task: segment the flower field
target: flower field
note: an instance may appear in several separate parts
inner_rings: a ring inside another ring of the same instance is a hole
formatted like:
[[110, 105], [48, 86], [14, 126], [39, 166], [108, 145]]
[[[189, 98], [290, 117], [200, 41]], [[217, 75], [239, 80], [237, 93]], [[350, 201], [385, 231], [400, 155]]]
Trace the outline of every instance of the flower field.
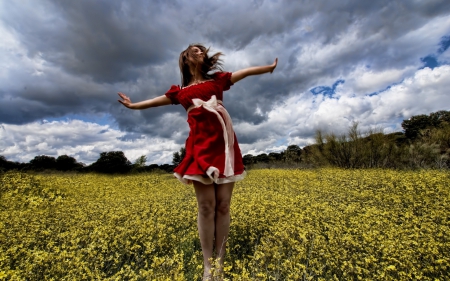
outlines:
[[[298, 170], [250, 170], [246, 179], [236, 184], [231, 207], [232, 219], [224, 277], [229, 280], [450, 280], [450, 173], [439, 171], [349, 170], [335, 169]], [[119, 176], [109, 176], [89, 174], [29, 174], [9, 172], [0, 176], [0, 280], [199, 280], [202, 272], [202, 259], [196, 224], [196, 202], [193, 188], [184, 186], [169, 174], [146, 174]]]

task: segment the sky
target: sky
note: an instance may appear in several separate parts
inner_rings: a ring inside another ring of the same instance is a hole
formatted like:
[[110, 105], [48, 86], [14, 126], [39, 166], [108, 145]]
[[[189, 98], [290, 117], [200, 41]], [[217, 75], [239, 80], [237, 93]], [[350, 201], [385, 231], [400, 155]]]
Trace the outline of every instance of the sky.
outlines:
[[390, 0], [362, 1], [358, 0], [314, 1], [275, 0], [229, 1], [123, 0], [86, 0], [70, 1], [48, 0], [0, 1], [0, 154], [8, 160], [26, 163], [38, 155], [57, 156], [68, 155], [87, 165], [98, 159], [101, 152], [122, 151], [131, 162], [145, 154], [148, 164], [170, 164], [174, 153], [183, 146], [189, 132], [186, 113], [180, 104], [137, 111], [127, 109], [118, 102], [117, 92], [124, 92], [135, 102], [163, 95], [173, 85], [179, 85], [181, 80], [178, 65], [179, 54], [192, 43], [200, 43], [211, 48], [210, 53], [222, 52], [224, 71], [233, 72], [246, 67], [271, 64], [278, 57], [278, 65], [273, 73], [248, 77], [232, 86], [224, 95], [224, 104], [232, 118], [238, 141], [243, 155], [279, 152], [294, 144], [302, 147], [312, 144], [317, 130], [327, 133], [344, 134], [355, 121], [362, 133], [377, 130], [387, 133], [402, 131], [401, 122], [412, 116], [450, 109], [450, 0]]

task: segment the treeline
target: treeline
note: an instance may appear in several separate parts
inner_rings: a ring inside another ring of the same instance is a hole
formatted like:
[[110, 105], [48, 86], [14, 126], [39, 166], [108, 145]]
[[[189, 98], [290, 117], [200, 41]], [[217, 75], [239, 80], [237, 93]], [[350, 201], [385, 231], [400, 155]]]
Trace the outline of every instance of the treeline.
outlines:
[[[402, 121], [403, 132], [384, 134], [380, 131], [361, 132], [358, 128], [358, 124], [354, 123], [345, 134], [326, 133], [317, 130], [315, 144], [301, 148], [297, 145], [289, 145], [285, 151], [266, 154], [254, 155], [248, 154], [243, 156], [243, 161], [246, 168], [311, 168], [331, 166], [346, 168], [387, 168], [402, 169], [431, 168], [446, 169], [450, 168], [450, 111], [439, 111], [426, 115], [418, 115]], [[159, 165], [155, 164], [146, 165], [146, 156], [141, 156], [132, 164], [121, 151], [101, 152], [98, 160], [90, 165], [77, 162], [75, 158], [65, 155], [56, 158], [43, 155], [37, 156], [28, 163], [9, 162], [5, 157], [0, 156], [0, 172], [10, 170], [33, 171], [38, 172], [52, 170], [67, 172], [67, 171], [109, 173], [132, 173], [158, 171], [172, 172], [174, 167], [181, 162], [185, 154], [185, 149], [181, 148], [179, 152], [173, 153], [172, 165], [168, 164]]]
[[439, 111], [428, 115], [418, 115], [402, 122], [403, 132], [384, 134], [380, 131], [361, 132], [358, 128], [358, 124], [354, 123], [345, 134], [326, 133], [321, 131], [316, 131], [315, 144], [301, 148], [296, 145], [291, 145], [284, 151], [280, 153], [261, 154], [256, 156], [248, 155], [243, 156], [245, 167], [317, 167], [332, 166], [344, 168], [385, 168], [404, 169], [431, 168], [446, 169], [450, 168], [450, 111]]
[[86, 165], [83, 163], [77, 162], [75, 158], [65, 155], [55, 157], [43, 155], [37, 156], [28, 163], [23, 163], [8, 161], [4, 156], [0, 156], [0, 172], [4, 172], [10, 170], [18, 170], [26, 172], [31, 171], [37, 172], [50, 171], [75, 172], [94, 172], [112, 174], [119, 173], [123, 174], [133, 172], [147, 172], [160, 170], [167, 172], [172, 172], [174, 165], [165, 164], [161, 165], [155, 164], [145, 165], [147, 160], [145, 155], [139, 157], [133, 164], [127, 159], [122, 151], [112, 151], [110, 152], [101, 152], [98, 160], [90, 165]]

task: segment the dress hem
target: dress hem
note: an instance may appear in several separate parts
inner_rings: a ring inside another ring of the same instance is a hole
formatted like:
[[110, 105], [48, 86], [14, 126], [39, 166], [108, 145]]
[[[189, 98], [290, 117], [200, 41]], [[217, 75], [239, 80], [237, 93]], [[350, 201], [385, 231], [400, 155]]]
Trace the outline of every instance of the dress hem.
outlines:
[[213, 172], [212, 174], [208, 174], [208, 178], [204, 177], [201, 175], [186, 175], [182, 176], [181, 174], [175, 172], [174, 175], [180, 182], [186, 185], [192, 184], [194, 182], [192, 181], [197, 181], [207, 185], [214, 183], [219, 184], [223, 184], [227, 183], [236, 182], [242, 180], [246, 177], [246, 171], [244, 170], [242, 174], [227, 177], [223, 178], [218, 178], [214, 179]]

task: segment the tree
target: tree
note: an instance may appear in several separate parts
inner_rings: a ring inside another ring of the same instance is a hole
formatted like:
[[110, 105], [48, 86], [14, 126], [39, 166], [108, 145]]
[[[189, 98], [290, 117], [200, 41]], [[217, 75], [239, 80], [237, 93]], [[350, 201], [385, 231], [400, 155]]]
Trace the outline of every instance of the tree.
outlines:
[[15, 162], [8, 161], [4, 156], [0, 155], [0, 172], [16, 169], [20, 169], [23, 164]]
[[147, 161], [147, 157], [144, 155], [141, 156], [135, 160], [134, 164], [132, 165], [131, 172], [136, 173], [144, 172], [147, 171], [146, 165], [145, 165]]
[[406, 137], [411, 140], [415, 140], [416, 138], [420, 137], [427, 131], [434, 128], [440, 128], [444, 127], [450, 123], [450, 111], [437, 111], [439, 112], [430, 113], [430, 115], [423, 115], [425, 114], [413, 116], [407, 120], [403, 120], [401, 125], [404, 130]]
[[280, 161], [282, 160], [284, 156], [284, 152], [276, 153], [277, 152], [272, 152], [268, 154], [269, 160], [272, 162]]
[[438, 111], [430, 114], [430, 116], [431, 122], [434, 127], [438, 127], [441, 128], [447, 125], [450, 125], [450, 111], [445, 111], [441, 110], [443, 111]]
[[173, 165], [167, 164], [163, 164], [159, 166], [159, 169], [163, 170], [169, 173], [173, 172], [173, 169], [176, 167]]
[[151, 164], [145, 167], [145, 171], [149, 172], [154, 170], [159, 169], [159, 165], [157, 164]]
[[128, 172], [131, 168], [131, 162], [127, 159], [122, 151], [112, 151], [110, 152], [104, 152], [100, 153], [100, 158], [94, 163], [90, 167], [91, 170], [102, 173], [110, 173], [108, 174], [117, 173], [124, 173]]
[[9, 169], [9, 164], [7, 160], [4, 156], [0, 155], [0, 169], [3, 170], [9, 170], [8, 167]]
[[250, 154], [246, 154], [248, 155], [244, 155], [243, 158], [243, 163], [245, 166], [249, 166], [253, 164], [254, 162], [254, 156]]
[[284, 153], [284, 158], [286, 162], [294, 162], [299, 163], [301, 159], [301, 152], [302, 152], [301, 148], [297, 145], [292, 145], [288, 146]]
[[420, 131], [430, 127], [432, 126], [432, 121], [430, 117], [422, 114], [423, 115], [419, 115], [413, 116], [407, 120], [403, 120], [402, 124], [401, 125], [404, 130], [405, 134], [406, 137], [411, 140], [415, 140], [416, 138], [420, 136]]
[[254, 157], [253, 156], [254, 162], [261, 163], [268, 163], [270, 160], [269, 156], [265, 153], [263, 153], [258, 155]]
[[145, 167], [145, 165], [147, 161], [147, 157], [144, 155], [141, 156], [137, 159], [136, 160], [134, 164], [135, 167], [140, 168]]
[[78, 163], [75, 158], [72, 157], [67, 155], [60, 155], [56, 160], [56, 169], [60, 171], [64, 171], [75, 170], [80, 169], [82, 166], [82, 164]]
[[173, 165], [175, 165], [176, 166], [180, 164], [184, 158], [186, 154], [186, 149], [183, 147], [181, 147], [179, 152], [174, 152], [173, 155], [173, 161], [172, 159]]
[[29, 162], [31, 167], [31, 169], [40, 171], [38, 170], [56, 169], [56, 160], [54, 157], [43, 155], [39, 155], [41, 156], [37, 156]]

